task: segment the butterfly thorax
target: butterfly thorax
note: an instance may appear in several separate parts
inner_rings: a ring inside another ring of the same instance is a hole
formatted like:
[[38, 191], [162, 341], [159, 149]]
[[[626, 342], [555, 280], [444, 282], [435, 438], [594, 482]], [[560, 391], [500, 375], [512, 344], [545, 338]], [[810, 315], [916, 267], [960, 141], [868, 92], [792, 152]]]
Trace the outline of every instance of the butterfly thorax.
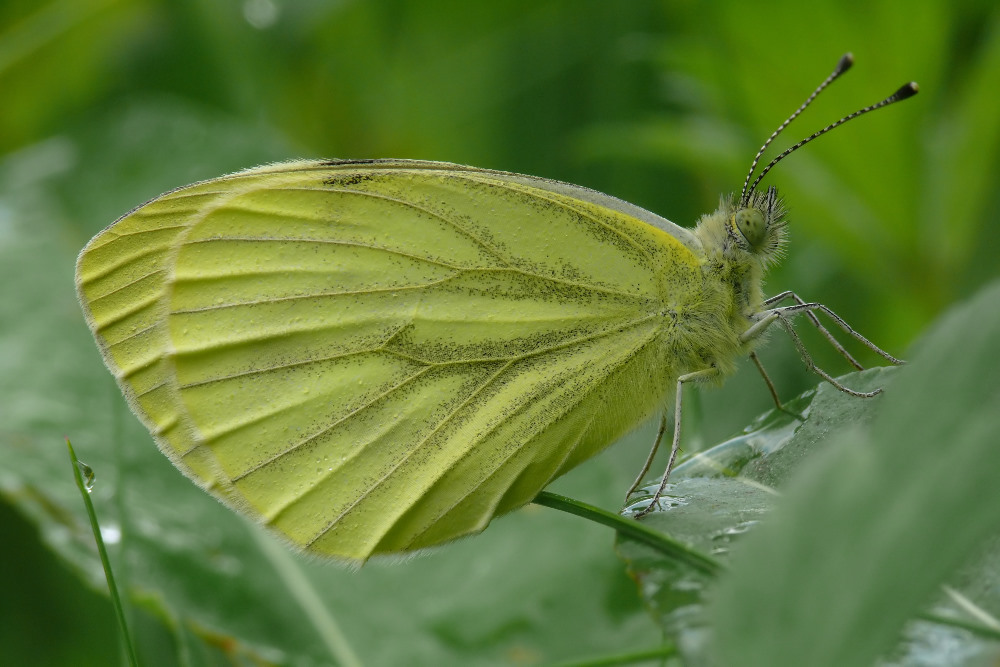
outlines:
[[750, 352], [761, 339], [745, 342], [739, 338], [755, 321], [755, 316], [763, 309], [763, 278], [768, 267], [780, 258], [785, 244], [785, 226], [782, 207], [773, 190], [765, 194], [752, 196], [746, 205], [740, 207], [733, 197], [723, 198], [717, 211], [701, 217], [694, 232], [701, 244], [702, 289], [697, 299], [703, 307], [698, 308], [699, 320], [686, 322], [690, 340], [705, 342], [693, 345], [686, 355], [686, 373], [711, 366], [720, 369], [720, 379], [735, 370], [735, 360]]

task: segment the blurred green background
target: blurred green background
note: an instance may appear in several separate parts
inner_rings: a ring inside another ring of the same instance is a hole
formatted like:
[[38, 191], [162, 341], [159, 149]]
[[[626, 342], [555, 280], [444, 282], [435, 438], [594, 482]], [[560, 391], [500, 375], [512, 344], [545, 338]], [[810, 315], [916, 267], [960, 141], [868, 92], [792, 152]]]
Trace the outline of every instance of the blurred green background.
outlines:
[[[363, 664], [538, 664], [657, 645], [659, 638], [614, 553], [609, 532], [533, 507], [500, 521], [481, 536], [401, 564], [373, 564], [358, 572], [296, 560], [273, 560], [248, 528], [174, 472], [130, 416], [103, 368], [75, 303], [72, 281], [74, 256], [93, 234], [136, 205], [168, 189], [256, 164], [302, 157], [393, 157], [443, 160], [564, 180], [605, 191], [688, 226], [740, 185], [756, 148], [831, 70], [843, 51], [853, 51], [857, 64], [775, 143], [780, 148], [915, 79], [922, 89], [915, 99], [844, 127], [789, 159], [769, 175], [790, 208], [790, 255], [769, 275], [768, 292], [790, 289], [825, 303], [890, 352], [902, 355], [932, 318], [997, 274], [1000, 131], [995, 84], [1000, 81], [1000, 10], [992, 0], [871, 2], [861, 11], [848, 3], [543, 0], [404, 2], [400, 0], [5, 0], [0, 6], [0, 489], [0, 664], [106, 665], [119, 660], [115, 628], [69, 469], [61, 437], [68, 435], [99, 476], [94, 496], [126, 587], [137, 601], [137, 630], [145, 664], [331, 664], [330, 654], [356, 655]], [[723, 389], [699, 393], [687, 425], [689, 451], [731, 435], [771, 401], [747, 364]], [[558, 483], [556, 490], [616, 510], [652, 436], [649, 426]], [[280, 571], [301, 568], [350, 647], [345, 654], [322, 639], [321, 625], [288, 596]], [[784, 397], [816, 384], [778, 334], [762, 355]], [[832, 351], [807, 334], [818, 361], [836, 375], [849, 369]]]

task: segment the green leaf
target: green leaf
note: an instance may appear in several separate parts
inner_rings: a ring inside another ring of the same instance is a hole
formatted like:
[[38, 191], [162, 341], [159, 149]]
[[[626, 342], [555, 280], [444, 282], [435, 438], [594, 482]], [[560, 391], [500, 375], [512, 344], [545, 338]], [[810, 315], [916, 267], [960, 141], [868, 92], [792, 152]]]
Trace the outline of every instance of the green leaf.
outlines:
[[[810, 460], [790, 483], [772, 516], [735, 551], [731, 571], [714, 594], [709, 616], [714, 622], [714, 642], [722, 665], [869, 665], [895, 645], [904, 626], [961, 567], [969, 564], [1000, 529], [997, 477], [1000, 466], [1000, 286], [995, 283], [972, 300], [952, 312], [929, 333], [914, 356], [912, 366], [902, 370], [885, 397], [883, 411], [873, 423], [837, 433], [821, 455]], [[978, 602], [996, 604], [996, 597]], [[995, 564], [988, 573], [996, 577]]]
[[[644, 517], [641, 523], [689, 545], [694, 550], [725, 560], [740, 536], [752, 531], [767, 516], [781, 495], [776, 488], [785, 483], [802, 461], [822, 450], [829, 434], [870, 420], [884, 396], [865, 399], [849, 396], [824, 383], [786, 404], [784, 411], [772, 410], [761, 416], [741, 434], [692, 457], [674, 469], [666, 496], [660, 500], [660, 508]], [[703, 640], [704, 619], [704, 599], [715, 583], [715, 577], [693, 568], [676, 558], [667, 558], [632, 539], [619, 536], [618, 548], [655, 618], [690, 657]], [[839, 378], [846, 386], [863, 392], [888, 386], [900, 369], [877, 368]], [[626, 510], [644, 509], [659, 482], [644, 487]]]

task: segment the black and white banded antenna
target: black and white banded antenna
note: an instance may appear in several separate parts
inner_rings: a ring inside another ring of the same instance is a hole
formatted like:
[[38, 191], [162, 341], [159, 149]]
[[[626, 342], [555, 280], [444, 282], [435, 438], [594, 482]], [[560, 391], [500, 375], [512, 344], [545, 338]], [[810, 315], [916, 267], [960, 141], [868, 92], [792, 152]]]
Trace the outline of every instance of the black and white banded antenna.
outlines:
[[908, 82], [887, 98], [858, 110], [842, 118], [807, 137], [782, 152], [768, 163], [748, 188], [747, 186], [763, 152], [778, 134], [812, 102], [820, 92], [850, 68], [853, 63], [853, 56], [848, 52], [840, 60], [836, 68], [827, 78], [792, 115], [775, 130], [757, 153], [746, 178], [740, 199], [740, 208], [745, 208], [762, 178], [781, 160], [811, 141], [854, 118], [913, 96], [919, 91], [916, 82]]
[[747, 187], [762, 155], [773, 140], [799, 115], [808, 107], [823, 90], [844, 73], [853, 65], [854, 61], [853, 55], [849, 52], [842, 56], [834, 70], [790, 116], [771, 134], [758, 151], [753, 160], [742, 189], [740, 200], [740, 208], [744, 207], [748, 201]]

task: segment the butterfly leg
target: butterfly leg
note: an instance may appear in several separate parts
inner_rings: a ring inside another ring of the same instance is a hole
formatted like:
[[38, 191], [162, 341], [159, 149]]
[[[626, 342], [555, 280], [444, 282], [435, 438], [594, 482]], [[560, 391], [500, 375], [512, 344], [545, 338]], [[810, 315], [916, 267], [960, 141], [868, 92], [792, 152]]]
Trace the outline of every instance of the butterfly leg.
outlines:
[[751, 351], [749, 356], [757, 368], [765, 382], [777, 409], [780, 410], [784, 410], [784, 409], [774, 385], [759, 359], [755, 351]]
[[[640, 518], [655, 509], [667, 485], [670, 474], [675, 464], [680, 444], [683, 387], [685, 383], [709, 380], [718, 375], [718, 368], [712, 367], [683, 375], [678, 378], [676, 386], [674, 422], [671, 450], [666, 469], [662, 477], [656, 492], [647, 507], [636, 514], [634, 518]], [[647, 463], [651, 463], [652, 453]], [[665, 415], [663, 420], [665, 424]]]
[[863, 366], [855, 360], [837, 340], [828, 329], [822, 325], [814, 311], [822, 312], [835, 322], [840, 328], [880, 356], [895, 365], [902, 365], [906, 363], [894, 357], [877, 346], [852, 328], [829, 308], [821, 304], [807, 302], [795, 293], [791, 291], [785, 291], [764, 301], [764, 306], [772, 306], [784, 300], [790, 299], [794, 301], [797, 307], [808, 307], [805, 311], [810, 321], [824, 336], [831, 345], [853, 366], [858, 370], [864, 370]]
[[659, 425], [653, 445], [641, 470], [637, 477], [626, 493], [625, 498], [627, 502], [629, 496], [637, 489], [644, 479], [651, 466], [667, 427], [667, 412], [662, 412]]
[[788, 409], [780, 400], [773, 382], [770, 378], [763, 366], [756, 352], [752, 351], [749, 356], [754, 363], [765, 382], [768, 388], [777, 410], [784, 412], [799, 420], [804, 420], [804, 417], [800, 414]]
[[870, 392], [859, 392], [845, 387], [816, 365], [791, 323], [790, 317], [797, 314], [818, 310], [823, 312], [837, 323], [845, 331], [892, 362], [899, 364], [904, 363], [886, 353], [855, 331], [842, 319], [825, 306], [817, 303], [802, 303], [790, 306], [775, 308], [762, 313], [760, 319], [742, 334], [741, 340], [748, 341], [760, 336], [775, 321], [779, 322], [789, 335], [807, 368], [818, 375], [839, 390], [851, 395], [868, 398], [881, 393], [881, 389]]
[[[842, 356], [857, 370], [864, 370], [864, 368], [837, 340], [833, 335], [820, 321], [814, 312], [807, 311], [807, 315], [810, 321], [820, 332], [837, 352]], [[796, 304], [801, 305], [807, 303], [793, 291], [785, 291], [764, 301], [764, 306], [772, 306], [785, 300], [790, 299], [794, 300]]]

